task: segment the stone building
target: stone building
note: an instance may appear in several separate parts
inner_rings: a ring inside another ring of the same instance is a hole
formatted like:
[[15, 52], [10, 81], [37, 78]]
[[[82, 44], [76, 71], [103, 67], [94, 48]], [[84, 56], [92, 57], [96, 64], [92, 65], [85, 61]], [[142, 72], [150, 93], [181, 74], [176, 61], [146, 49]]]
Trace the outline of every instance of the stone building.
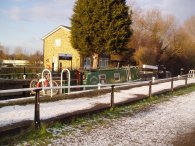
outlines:
[[72, 47], [70, 40], [70, 35], [71, 35], [69, 27], [63, 26], [61, 25], [46, 35], [42, 38], [43, 42], [43, 46], [44, 62], [44, 67], [47, 68], [51, 69], [53, 63], [54, 70], [57, 71], [60, 67], [65, 68], [73, 69], [77, 69], [81, 67], [81, 58], [77, 50]]
[[[83, 58], [76, 49], [73, 48], [70, 41], [71, 32], [69, 27], [63, 26], [61, 25], [46, 35], [42, 38], [43, 42], [44, 65], [44, 67], [50, 69], [54, 68], [54, 71], [56, 71], [60, 69], [60, 68], [79, 69], [79, 68], [90, 69], [92, 66], [92, 56]], [[99, 57], [98, 64], [98, 68], [102, 68], [115, 67], [122, 63], [122, 58], [118, 55], [104, 56], [106, 55], [100, 55]]]

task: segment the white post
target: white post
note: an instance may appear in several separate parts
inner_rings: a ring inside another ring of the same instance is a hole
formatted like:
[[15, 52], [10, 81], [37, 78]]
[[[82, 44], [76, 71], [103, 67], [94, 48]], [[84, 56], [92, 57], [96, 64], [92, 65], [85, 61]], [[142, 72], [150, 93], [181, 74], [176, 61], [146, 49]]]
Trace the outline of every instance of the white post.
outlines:
[[[63, 72], [67, 71], [68, 73], [68, 86], [71, 86], [70, 85], [70, 71], [67, 69], [63, 69], [61, 72], [61, 91], [60, 91], [62, 95], [62, 85], [63, 87], [62, 82], [63, 76]], [[70, 88], [68, 87], [68, 95], [70, 92]]]
[[156, 77], [152, 77], [152, 81], [154, 82], [155, 78]]
[[26, 75], [23, 75], [23, 79], [26, 79]]

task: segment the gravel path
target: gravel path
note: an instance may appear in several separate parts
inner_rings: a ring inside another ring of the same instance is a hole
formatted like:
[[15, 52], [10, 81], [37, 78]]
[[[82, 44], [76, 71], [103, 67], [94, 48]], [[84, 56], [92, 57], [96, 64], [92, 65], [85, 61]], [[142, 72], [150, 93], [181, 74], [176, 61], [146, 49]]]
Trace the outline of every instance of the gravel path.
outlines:
[[161, 103], [151, 107], [149, 111], [145, 111], [138, 113], [133, 116], [129, 117], [125, 117], [118, 119], [114, 120], [110, 123], [101, 127], [94, 129], [87, 133], [82, 131], [77, 131], [71, 135], [54, 139], [51, 139], [51, 145], [57, 145], [80, 146], [110, 146], [114, 145], [121, 146], [125, 146], [134, 145], [132, 146], [141, 145], [161, 146], [164, 145], [172, 145], [172, 141], [179, 135], [182, 135], [190, 132], [195, 126], [195, 92], [185, 95], [174, 98], [167, 102]]

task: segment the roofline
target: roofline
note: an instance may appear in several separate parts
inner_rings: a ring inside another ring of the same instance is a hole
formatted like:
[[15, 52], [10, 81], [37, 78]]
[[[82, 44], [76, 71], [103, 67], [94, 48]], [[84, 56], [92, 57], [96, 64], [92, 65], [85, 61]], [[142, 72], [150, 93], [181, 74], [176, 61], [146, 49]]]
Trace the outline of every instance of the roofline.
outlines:
[[43, 37], [42, 36], [42, 40], [43, 40], [58, 30], [62, 28], [63, 29], [69, 31], [71, 31], [68, 27], [61, 25], [59, 26], [55, 29]]

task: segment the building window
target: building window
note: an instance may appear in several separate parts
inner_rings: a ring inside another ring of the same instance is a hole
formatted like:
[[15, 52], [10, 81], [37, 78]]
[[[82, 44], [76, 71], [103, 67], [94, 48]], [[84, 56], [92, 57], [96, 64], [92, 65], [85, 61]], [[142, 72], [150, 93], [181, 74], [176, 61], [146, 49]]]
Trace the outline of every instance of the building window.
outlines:
[[101, 84], [105, 84], [106, 82], [106, 74], [100, 74], [99, 77], [99, 81]]
[[55, 45], [56, 47], [60, 47], [61, 45], [61, 39], [55, 39]]
[[106, 58], [100, 57], [99, 62], [99, 67], [102, 68], [108, 67], [109, 63], [109, 58]]
[[84, 68], [86, 69], [90, 69], [91, 65], [91, 58], [87, 57], [84, 59]]
[[120, 73], [114, 73], [114, 77], [115, 81], [120, 81]]

